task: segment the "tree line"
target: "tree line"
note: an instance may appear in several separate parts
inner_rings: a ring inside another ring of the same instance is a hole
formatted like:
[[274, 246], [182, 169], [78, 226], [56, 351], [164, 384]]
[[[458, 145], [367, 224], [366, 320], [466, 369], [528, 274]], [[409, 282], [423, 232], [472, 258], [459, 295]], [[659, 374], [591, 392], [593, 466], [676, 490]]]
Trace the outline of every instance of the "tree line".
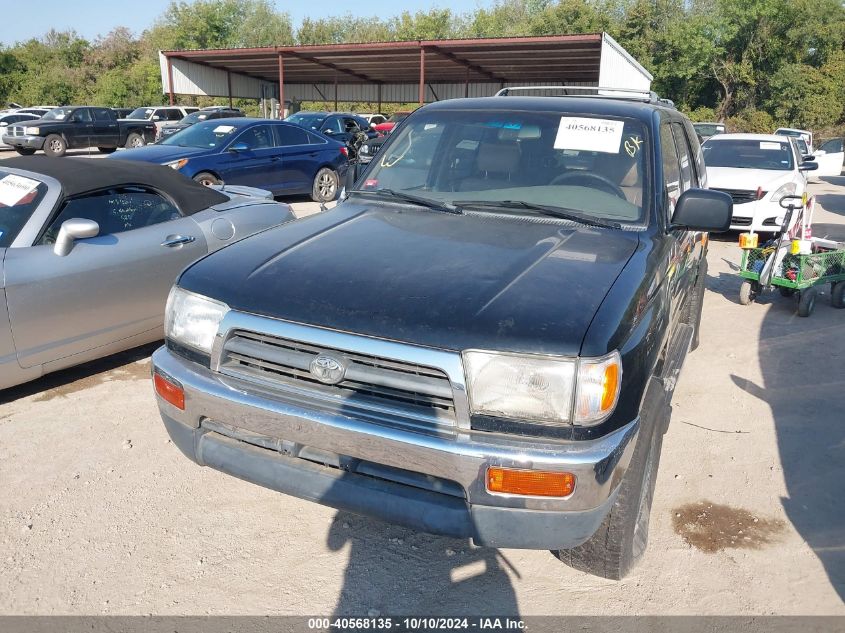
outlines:
[[842, 0], [502, 0], [465, 14], [441, 7], [414, 13], [405, 11], [391, 17], [361, 17], [353, 14], [305, 19], [298, 26], [270, 0], [200, 0], [191, 3], [174, 0], [150, 28], [135, 36], [128, 24], [90, 42], [72, 31], [50, 31], [43, 36], [0, 49], [0, 100], [29, 104], [87, 103], [115, 106], [163, 104], [158, 58], [158, 50], [475, 37], [489, 37], [608, 32], [654, 75], [653, 89], [672, 100], [695, 120], [725, 120], [732, 129], [755, 132], [786, 125], [831, 133], [845, 123], [845, 13]]

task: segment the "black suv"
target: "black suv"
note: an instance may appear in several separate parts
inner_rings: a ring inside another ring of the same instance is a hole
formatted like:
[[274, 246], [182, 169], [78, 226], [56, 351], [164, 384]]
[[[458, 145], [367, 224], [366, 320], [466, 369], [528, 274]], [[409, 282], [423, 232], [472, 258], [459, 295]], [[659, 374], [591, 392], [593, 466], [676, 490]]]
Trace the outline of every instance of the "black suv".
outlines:
[[706, 274], [707, 231], [728, 229], [733, 205], [728, 195], [707, 189], [701, 149], [690, 120], [651, 93], [625, 93], [623, 97], [502, 96], [437, 102], [417, 110], [399, 127], [336, 209], [246, 239], [187, 268], [171, 292], [166, 319], [166, 345], [153, 355], [154, 377], [162, 418], [175, 444], [195, 462], [285, 493], [433, 533], [469, 538], [481, 546], [550, 549], [567, 564], [610, 578], [621, 578], [645, 549], [653, 491], [672, 394], [687, 351], [696, 347]]
[[165, 124], [160, 130], [158, 140], [168, 137], [175, 133], [187, 128], [196, 123], [208, 120], [226, 118], [245, 117], [245, 113], [238, 108], [232, 108], [221, 106], [210, 106], [191, 113], [187, 115], [177, 122]]

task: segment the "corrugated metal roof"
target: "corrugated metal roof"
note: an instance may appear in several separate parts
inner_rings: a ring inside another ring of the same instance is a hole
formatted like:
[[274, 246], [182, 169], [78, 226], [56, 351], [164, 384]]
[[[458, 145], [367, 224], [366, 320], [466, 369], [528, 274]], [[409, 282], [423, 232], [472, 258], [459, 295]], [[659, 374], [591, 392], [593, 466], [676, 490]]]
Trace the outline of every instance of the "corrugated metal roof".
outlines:
[[[282, 69], [286, 96], [288, 86], [312, 86], [315, 92], [324, 92], [329, 99], [334, 98], [334, 84], [347, 87], [343, 92], [362, 97], [381, 84], [382, 92], [403, 93], [397, 86], [425, 83], [426, 100], [439, 97], [436, 86], [460, 85], [463, 92], [465, 84], [505, 85], [522, 84], [598, 84], [602, 70], [604, 49], [609, 46], [604, 33], [589, 34], [473, 39], [431, 40], [250, 48], [162, 51], [162, 77], [166, 93], [171, 84], [167, 71], [167, 60], [171, 61], [174, 93], [228, 95], [228, 82], [233, 83], [231, 93], [236, 96], [267, 94], [267, 83], [278, 85]], [[640, 75], [647, 84], [652, 77], [614, 41], [616, 58], [614, 65]], [[398, 95], [382, 94], [382, 101], [393, 101]], [[400, 98], [414, 101], [412, 90]], [[457, 89], [442, 90], [451, 96]], [[322, 86], [331, 86], [330, 94], [323, 90]]]

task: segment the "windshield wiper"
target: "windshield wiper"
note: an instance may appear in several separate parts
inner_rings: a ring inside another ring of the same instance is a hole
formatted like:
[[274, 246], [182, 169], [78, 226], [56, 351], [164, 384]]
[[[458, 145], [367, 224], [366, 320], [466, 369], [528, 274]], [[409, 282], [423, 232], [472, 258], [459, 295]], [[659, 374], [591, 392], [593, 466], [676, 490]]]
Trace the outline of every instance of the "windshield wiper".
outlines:
[[386, 195], [401, 200], [433, 209], [448, 213], [457, 214], [463, 213], [458, 206], [449, 204], [421, 196], [418, 196], [391, 189], [383, 189], [363, 190], [352, 190], [348, 193], [370, 195]]
[[548, 216], [571, 221], [586, 225], [606, 228], [621, 229], [622, 225], [616, 221], [604, 220], [574, 212], [570, 209], [551, 205], [537, 204], [519, 200], [490, 201], [478, 200], [457, 200], [452, 203], [459, 208], [480, 207], [523, 209], [535, 211]]

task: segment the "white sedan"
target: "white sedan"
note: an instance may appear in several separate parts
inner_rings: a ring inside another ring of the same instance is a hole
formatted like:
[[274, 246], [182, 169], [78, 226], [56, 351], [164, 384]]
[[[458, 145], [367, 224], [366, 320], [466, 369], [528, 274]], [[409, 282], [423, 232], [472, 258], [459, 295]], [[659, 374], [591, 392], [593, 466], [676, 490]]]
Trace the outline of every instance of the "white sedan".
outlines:
[[806, 172], [817, 169], [818, 165], [809, 161], [805, 162], [794, 143], [787, 136], [760, 134], [721, 134], [708, 139], [702, 146], [705, 161], [709, 188], [727, 192], [732, 198], [735, 205], [730, 229], [742, 231], [775, 232], [781, 227], [776, 219], [784, 214], [779, 202], [784, 195], [804, 195], [807, 181]]

